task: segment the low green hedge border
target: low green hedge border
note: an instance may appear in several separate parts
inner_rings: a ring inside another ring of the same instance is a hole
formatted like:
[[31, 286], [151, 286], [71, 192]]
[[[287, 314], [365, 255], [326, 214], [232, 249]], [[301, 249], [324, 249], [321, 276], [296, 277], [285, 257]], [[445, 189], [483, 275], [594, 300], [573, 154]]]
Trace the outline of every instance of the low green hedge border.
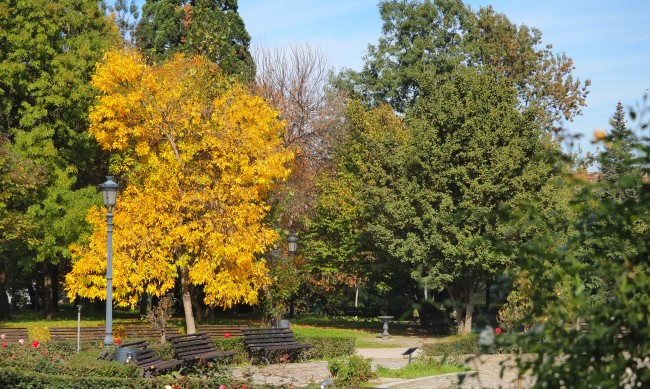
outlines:
[[439, 340], [434, 343], [427, 343], [423, 345], [423, 353], [427, 356], [437, 356], [471, 354], [479, 351], [478, 340], [478, 334], [469, 334], [469, 335], [450, 337]]
[[245, 387], [251, 389], [264, 387], [234, 382], [229, 379], [221, 377], [216, 379], [186, 378], [180, 378], [176, 379], [169, 377], [154, 378], [150, 379], [136, 378], [101, 377], [83, 377], [67, 375], [55, 375], [23, 370], [10, 367], [2, 367], [0, 371], [0, 388], [25, 389], [104, 389], [108, 388], [115, 389], [158, 389], [163, 388], [167, 385], [180, 387], [186, 389], [218, 388], [222, 384], [229, 388], [237, 389]]

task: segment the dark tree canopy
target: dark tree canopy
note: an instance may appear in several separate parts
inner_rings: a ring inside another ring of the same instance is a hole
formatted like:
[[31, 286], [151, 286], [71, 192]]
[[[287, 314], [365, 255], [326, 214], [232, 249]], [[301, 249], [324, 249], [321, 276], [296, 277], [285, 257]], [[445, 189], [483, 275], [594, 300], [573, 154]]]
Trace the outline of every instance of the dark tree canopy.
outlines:
[[142, 16], [136, 30], [136, 44], [152, 61], [162, 61], [179, 52], [205, 55], [220, 66], [225, 73], [237, 76], [246, 81], [254, 80], [255, 68], [249, 49], [251, 39], [238, 12], [237, 0], [147, 0], [142, 8]]

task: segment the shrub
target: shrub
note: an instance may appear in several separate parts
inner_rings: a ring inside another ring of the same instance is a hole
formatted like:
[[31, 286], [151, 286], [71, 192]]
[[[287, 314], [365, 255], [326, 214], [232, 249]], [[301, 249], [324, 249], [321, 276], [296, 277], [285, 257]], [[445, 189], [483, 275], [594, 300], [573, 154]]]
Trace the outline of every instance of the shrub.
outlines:
[[80, 377], [96, 376], [101, 377], [138, 377], [139, 369], [134, 365], [121, 364], [97, 359], [98, 351], [75, 353], [69, 353], [42, 345], [35, 347], [17, 344], [0, 349], [0, 366], [16, 368], [27, 371], [37, 371], [43, 373], [68, 375]]
[[173, 346], [168, 342], [163, 343], [157, 342], [149, 342], [149, 347], [154, 350], [154, 352], [160, 359], [165, 360], [170, 360], [175, 358], [175, 352]]
[[240, 364], [245, 363], [249, 360], [246, 350], [245, 344], [242, 337], [235, 337], [227, 338], [222, 338], [213, 340], [214, 345], [217, 350], [228, 351], [235, 351], [238, 353], [232, 357], [232, 362], [236, 364]]
[[[217, 388], [221, 385], [236, 389], [244, 386], [228, 378], [221, 377], [217, 378], [194, 378], [182, 377], [177, 379], [166, 377], [158, 377], [150, 379], [138, 378], [98, 377], [83, 377], [68, 375], [54, 375], [31, 371], [26, 371], [11, 367], [2, 367], [0, 371], [0, 387], [18, 389], [104, 389], [108, 388], [115, 389], [157, 389], [165, 387], [166, 385], [177, 386], [187, 389]], [[252, 389], [256, 386], [245, 383], [247, 388]]]
[[336, 386], [347, 386], [351, 385], [356, 386], [363, 384], [376, 376], [372, 371], [371, 360], [357, 355], [352, 355], [342, 359], [329, 360], [328, 368], [334, 379]]
[[310, 359], [330, 359], [353, 355], [355, 348], [355, 338], [321, 338], [297, 337], [298, 342], [303, 343], [313, 344], [314, 347], [306, 351], [306, 357]]
[[469, 334], [469, 335], [449, 337], [439, 340], [434, 343], [428, 343], [423, 345], [423, 351], [426, 356], [440, 356], [444, 355], [451, 356], [455, 356], [463, 354], [472, 354], [479, 351], [478, 342], [478, 335], [474, 334]]

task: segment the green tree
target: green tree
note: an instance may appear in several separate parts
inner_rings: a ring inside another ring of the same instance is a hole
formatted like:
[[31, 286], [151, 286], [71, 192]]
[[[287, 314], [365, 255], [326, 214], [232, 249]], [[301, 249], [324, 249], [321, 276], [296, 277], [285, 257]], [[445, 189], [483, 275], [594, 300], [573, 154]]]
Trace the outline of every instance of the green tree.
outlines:
[[630, 198], [636, 198], [638, 194], [639, 177], [642, 173], [640, 169], [631, 162], [636, 158], [632, 149], [634, 138], [633, 133], [626, 127], [625, 112], [622, 104], [618, 102], [615, 113], [611, 122], [612, 127], [607, 139], [605, 146], [605, 150], [601, 153], [600, 164], [600, 172], [598, 180], [606, 186], [603, 190], [603, 197], [620, 202]]
[[520, 94], [519, 105], [527, 107], [535, 106], [538, 110], [539, 120], [544, 119], [545, 125], [550, 126], [554, 120], [564, 117], [569, 120], [580, 112], [580, 107], [584, 105], [589, 81], [583, 83], [573, 80], [571, 73], [573, 66], [572, 60], [564, 55], [554, 55], [550, 45], [541, 48], [541, 31], [524, 25], [518, 26], [509, 21], [505, 15], [497, 13], [490, 7], [474, 11], [460, 0], [429, 0], [421, 1], [394, 0], [379, 2], [380, 15], [383, 21], [383, 34], [377, 45], [369, 45], [363, 69], [359, 72], [347, 70], [340, 75], [337, 83], [341, 88], [358, 97], [371, 106], [388, 103], [399, 112], [404, 112], [416, 102], [422, 91], [423, 82], [427, 82], [427, 74], [450, 74], [460, 65], [471, 67], [491, 67], [500, 76], [510, 78]]
[[[0, 3], [0, 133], [8, 138], [22, 158], [40, 167], [44, 181], [28, 198], [31, 202], [24, 207], [32, 210], [25, 215], [33, 218], [32, 224], [37, 229], [29, 239], [21, 239], [22, 251], [42, 262], [36, 262], [32, 268], [45, 266], [46, 285], [57, 285], [56, 279], [46, 280], [56, 275], [56, 266], [45, 265], [59, 263], [62, 258], [50, 256], [55, 252], [64, 254], [69, 243], [78, 237], [52, 240], [44, 237], [61, 236], [56, 223], [43, 223], [44, 220], [68, 219], [69, 215], [81, 215], [75, 207], [85, 207], [89, 200], [70, 203], [70, 199], [88, 196], [91, 192], [82, 188], [97, 183], [106, 169], [108, 160], [93, 138], [87, 135], [88, 119], [86, 114], [95, 92], [89, 82], [96, 63], [107, 49], [118, 42], [117, 28], [105, 16], [98, 0], [71, 1], [33, 0], [19, 0]], [[45, 313], [51, 314], [57, 299], [51, 298]], [[84, 224], [82, 216], [75, 223]]]
[[[383, 1], [379, 6], [384, 26], [379, 43], [369, 47], [362, 72], [345, 71], [335, 80], [338, 87], [361, 99], [368, 107], [388, 103], [405, 117], [412, 139], [410, 155], [401, 182], [395, 170], [386, 170], [386, 176], [369, 199], [376, 200], [368, 226], [379, 250], [414, 266], [413, 278], [426, 287], [446, 289], [452, 298], [457, 316], [459, 333], [470, 331], [472, 322], [474, 292], [513, 263], [513, 257], [497, 247], [512, 228], [508, 215], [519, 202], [524, 202], [562, 167], [546, 157], [545, 149], [559, 150], [551, 132], [559, 119], [571, 120], [584, 104], [589, 82], [582, 83], [572, 78], [573, 62], [564, 55], [555, 55], [549, 46], [541, 47], [541, 34], [538, 30], [515, 25], [489, 7], [474, 11], [459, 0], [437, 0], [433, 1]], [[531, 238], [517, 235], [507, 238], [513, 242]]]
[[[524, 263], [524, 268], [531, 273], [531, 278], [545, 281], [537, 283], [531, 294], [532, 309], [529, 319], [536, 324], [528, 333], [520, 335], [517, 343], [527, 355], [518, 361], [520, 367], [534, 375], [537, 387], [562, 387], [571, 388], [594, 387], [612, 388], [625, 387], [647, 387], [650, 383], [650, 371], [647, 367], [650, 347], [650, 215], [650, 184], [647, 179], [650, 154], [650, 138], [630, 136], [627, 141], [634, 158], [621, 160], [621, 170], [639, 170], [635, 183], [629, 175], [620, 175], [613, 187], [624, 188], [639, 187], [636, 196], [624, 196], [617, 200], [603, 194], [602, 182], [589, 185], [574, 195], [573, 208], [581, 216], [572, 227], [575, 232], [565, 244], [558, 244], [550, 234], [525, 248], [526, 256], [533, 260]], [[608, 289], [608, 297], [594, 304], [592, 279], [606, 280], [604, 284]], [[607, 165], [609, 156], [604, 152], [598, 157], [602, 166]], [[587, 331], [575, 324], [575, 317], [588, 325]], [[551, 268], [540, 266], [549, 262], [557, 264]], [[647, 122], [640, 122], [640, 129], [649, 127]], [[608, 150], [614, 150], [613, 145], [606, 145]]]
[[[517, 107], [518, 92], [507, 81], [499, 80], [493, 73], [460, 68], [448, 81], [436, 77], [422, 89], [422, 97], [406, 118], [413, 133], [413, 159], [408, 171], [409, 186], [403, 186], [402, 193], [375, 212], [379, 215], [374, 220], [375, 235], [385, 237], [387, 248], [403, 261], [424, 265], [427, 274], [422, 281], [433, 288], [445, 288], [453, 301], [459, 334], [471, 331], [475, 293], [513, 262], [513, 257], [496, 248], [512, 229], [507, 216], [512, 209], [538, 191], [553, 174], [554, 167], [545, 157], [544, 146], [553, 147], [549, 139], [544, 139], [531, 111], [521, 112]], [[510, 237], [514, 244], [518, 237]]]
[[405, 175], [403, 171], [408, 150], [408, 131], [402, 120], [395, 115], [390, 107], [386, 105], [367, 112], [358, 102], [353, 102], [347, 107], [345, 127], [333, 150], [333, 168], [329, 174], [321, 178], [319, 185], [320, 193], [314, 214], [307, 223], [308, 232], [305, 240], [314, 283], [323, 285], [356, 287], [358, 293], [359, 286], [365, 282], [375, 285], [382, 284], [389, 285], [394, 292], [410, 294], [409, 298], [415, 298], [409, 285], [411, 268], [403, 263], [380, 248], [369, 226], [377, 208], [395, 185], [399, 186]]
[[252, 81], [255, 74], [255, 66], [249, 51], [250, 37], [238, 12], [237, 0], [146, 0], [142, 10], [142, 17], [139, 22], [136, 31], [137, 46], [153, 61], [160, 61], [173, 57], [175, 53], [201, 54], [218, 64], [225, 73], [238, 76], [241, 80]]
[[29, 205], [38, 199], [34, 195], [36, 189], [44, 182], [43, 169], [31, 161], [23, 158], [20, 154], [4, 135], [0, 135], [0, 320], [9, 320], [10, 313], [7, 289], [12, 286], [9, 268], [16, 271], [19, 259], [14, 255], [21, 250], [21, 242], [25, 241], [34, 228], [32, 221], [26, 215], [26, 211]]

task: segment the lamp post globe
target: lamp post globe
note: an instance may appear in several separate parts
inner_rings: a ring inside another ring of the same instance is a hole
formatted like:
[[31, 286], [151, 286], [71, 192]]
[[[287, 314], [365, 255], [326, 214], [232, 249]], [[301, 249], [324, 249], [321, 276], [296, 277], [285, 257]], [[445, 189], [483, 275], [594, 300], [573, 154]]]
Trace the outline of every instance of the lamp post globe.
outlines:
[[297, 244], [298, 240], [296, 236], [293, 233], [289, 236], [288, 241], [288, 251], [290, 255], [294, 255], [297, 250]]
[[113, 181], [113, 176], [107, 176], [107, 181], [99, 186], [102, 193], [104, 204], [107, 210], [107, 263], [106, 278], [107, 282], [106, 295], [106, 326], [104, 342], [104, 346], [107, 348], [111, 348], [114, 342], [112, 334], [112, 247], [113, 217], [112, 210], [116, 203], [117, 195], [119, 187], [118, 184]]

